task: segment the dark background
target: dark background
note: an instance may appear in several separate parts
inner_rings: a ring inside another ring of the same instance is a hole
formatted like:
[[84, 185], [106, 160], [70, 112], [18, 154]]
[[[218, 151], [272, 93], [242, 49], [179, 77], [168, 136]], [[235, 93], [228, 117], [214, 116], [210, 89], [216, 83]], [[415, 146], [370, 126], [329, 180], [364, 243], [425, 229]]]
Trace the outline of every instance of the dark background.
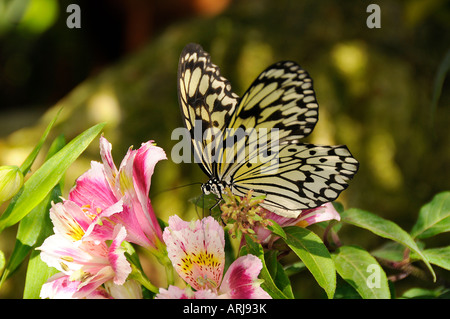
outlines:
[[[339, 198], [346, 208], [358, 207], [394, 221], [409, 232], [416, 219], [419, 208], [439, 192], [449, 189], [450, 167], [449, 133], [450, 117], [450, 84], [446, 77], [450, 62], [450, 2], [441, 0], [362, 1], [178, 0], [154, 1], [132, 0], [112, 0], [78, 1], [81, 11], [81, 29], [68, 29], [66, 8], [72, 1], [35, 0], [31, 1], [3, 1], [0, 16], [0, 165], [19, 165], [37, 141], [45, 126], [60, 107], [65, 107], [52, 136], [64, 132], [68, 141], [95, 123], [106, 121], [105, 135], [112, 143], [117, 166], [130, 145], [138, 146], [151, 138], [168, 153], [169, 161], [158, 163], [152, 183], [151, 197], [158, 216], [165, 220], [172, 214], [195, 216], [195, 209], [188, 199], [201, 193], [198, 185], [167, 191], [181, 185], [207, 180], [195, 164], [175, 164], [170, 161], [171, 148], [177, 142], [170, 139], [171, 130], [182, 126], [177, 99], [176, 76], [178, 57], [184, 45], [190, 42], [200, 43], [231, 82], [236, 93], [242, 94], [255, 77], [267, 66], [279, 60], [295, 60], [312, 75], [320, 108], [319, 122], [307, 141], [325, 144], [346, 144], [360, 163], [360, 170], [348, 188]], [[67, 173], [67, 190], [72, 186], [76, 177], [88, 168], [90, 159], [99, 160], [98, 144], [94, 143]], [[343, 241], [370, 249], [376, 248], [381, 241], [366, 232], [343, 227]], [[381, 29], [369, 29], [366, 25], [367, 7], [372, 2], [381, 7]], [[297, 297], [321, 297], [320, 288], [310, 290], [314, 283], [302, 276], [296, 289]], [[13, 233], [0, 236], [0, 247], [6, 254], [10, 253]], [[20, 282], [15, 289], [9, 286], [7, 296], [21, 296]]]

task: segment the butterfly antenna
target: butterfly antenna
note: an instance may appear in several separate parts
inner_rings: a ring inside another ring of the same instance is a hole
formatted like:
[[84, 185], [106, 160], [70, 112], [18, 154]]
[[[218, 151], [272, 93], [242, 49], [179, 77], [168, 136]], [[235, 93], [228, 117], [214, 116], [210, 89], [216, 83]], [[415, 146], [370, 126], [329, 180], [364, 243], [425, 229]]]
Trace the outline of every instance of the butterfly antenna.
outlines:
[[177, 189], [186, 187], [196, 185], [200, 185], [203, 183], [199, 182], [193, 182], [195, 183], [191, 183], [183, 185], [182, 185], [167, 189], [163, 190], [160, 191], [153, 194], [152, 193], [152, 198], [153, 198], [161, 194], [166, 192], [175, 190]]

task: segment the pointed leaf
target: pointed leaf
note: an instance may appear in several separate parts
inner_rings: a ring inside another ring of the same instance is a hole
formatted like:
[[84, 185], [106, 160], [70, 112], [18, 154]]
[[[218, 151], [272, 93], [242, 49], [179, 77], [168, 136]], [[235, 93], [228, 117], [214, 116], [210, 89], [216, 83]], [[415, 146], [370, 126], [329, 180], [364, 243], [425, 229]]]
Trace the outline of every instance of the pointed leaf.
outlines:
[[5, 266], [5, 258], [4, 254], [0, 249], [0, 274]]
[[387, 278], [385, 273], [374, 257], [373, 257], [366, 251], [358, 247], [350, 246], [342, 246], [332, 255], [338, 274], [346, 281], [365, 299], [390, 299], [390, 292]]
[[274, 282], [281, 291], [290, 299], [294, 299], [294, 297], [290, 281], [283, 268], [279, 261], [277, 260], [278, 252], [274, 250], [269, 250], [265, 255], [265, 262], [271, 276], [274, 280]]
[[61, 195], [59, 184], [49, 195], [24, 218], [21, 221], [19, 227], [15, 245], [12, 253], [5, 270], [2, 276], [0, 285], [18, 268], [28, 255], [33, 248], [41, 244], [45, 238], [52, 234], [52, 224], [49, 215], [49, 211], [52, 201], [57, 201]]
[[13, 225], [19, 221], [24, 217], [45, 198], [48, 194], [59, 181], [67, 169], [89, 145], [92, 141], [100, 132], [105, 124], [101, 123], [94, 126], [84, 132], [75, 138], [56, 154], [44, 163], [24, 184], [20, 197], [12, 205], [11, 204], [0, 218], [0, 232], [5, 228]]
[[47, 282], [50, 277], [58, 272], [57, 268], [48, 267], [46, 263], [41, 260], [40, 255], [40, 251], [34, 250], [31, 254], [29, 263], [28, 264], [23, 299], [39, 299], [40, 291], [43, 284]]
[[39, 153], [45, 141], [48, 136], [50, 131], [57, 119], [62, 109], [63, 108], [61, 108], [49, 124], [38, 142], [35, 147], [22, 164], [20, 168], [24, 176], [27, 174]]
[[[284, 227], [283, 229], [286, 235], [284, 239], [286, 243], [301, 260], [312, 274], [318, 283], [326, 292], [329, 298], [333, 298], [336, 286], [336, 272], [330, 253], [319, 237], [311, 231], [307, 229], [295, 226]], [[281, 236], [283, 234], [276, 234]]]
[[450, 191], [446, 191], [438, 194], [428, 203], [421, 208], [418, 219], [411, 232], [412, 237], [421, 239], [430, 237], [441, 233], [450, 231]]
[[[47, 197], [40, 203], [27, 215], [21, 220], [18, 229], [15, 246], [7, 265], [5, 271], [2, 275], [1, 282], [8, 278], [20, 265], [32, 249], [42, 243], [44, 239], [53, 233], [51, 221], [49, 217], [49, 210], [51, 206], [51, 201], [56, 202], [60, 200], [61, 192], [61, 188], [58, 184]], [[65, 145], [64, 138], [61, 134], [53, 142], [49, 149], [46, 159], [48, 159], [60, 150]]]
[[435, 273], [426, 257], [422, 253], [416, 243], [406, 231], [393, 222], [382, 218], [374, 214], [358, 209], [349, 209], [341, 214], [341, 221], [347, 223], [366, 229], [381, 237], [389, 239], [402, 244], [409, 248], [410, 250], [415, 252], [427, 266], [433, 276], [434, 280], [436, 279]]
[[263, 249], [261, 245], [255, 242], [247, 235], [245, 236], [247, 245], [246, 246], [247, 253], [257, 256], [261, 260], [263, 267], [260, 273], [259, 278], [263, 280], [261, 286], [272, 298], [277, 299], [288, 299], [288, 297], [278, 288], [270, 274], [266, 265], [264, 257], [264, 253]]
[[432, 264], [436, 265], [447, 270], [450, 270], [450, 246], [445, 247], [428, 249], [427, 249], [423, 251], [424, 254]]

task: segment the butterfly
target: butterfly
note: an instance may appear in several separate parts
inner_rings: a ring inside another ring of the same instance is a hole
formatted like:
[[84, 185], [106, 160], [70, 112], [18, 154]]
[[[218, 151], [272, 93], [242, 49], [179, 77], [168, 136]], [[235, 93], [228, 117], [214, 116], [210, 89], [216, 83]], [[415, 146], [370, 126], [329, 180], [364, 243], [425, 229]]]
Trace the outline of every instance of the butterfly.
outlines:
[[254, 196], [266, 196], [261, 206], [281, 216], [295, 218], [305, 209], [311, 209], [336, 199], [343, 190], [347, 188], [348, 182], [358, 170], [359, 164], [345, 145], [327, 146], [302, 143], [299, 141], [311, 133], [318, 120], [318, 105], [313, 87], [313, 83], [309, 74], [296, 63], [291, 61], [281, 61], [270, 66], [257, 77], [241, 98], [232, 91], [230, 82], [220, 74], [219, 67], [211, 62], [210, 56], [199, 44], [189, 43], [183, 50], [180, 56], [178, 70], [178, 96], [182, 117], [186, 128], [189, 132], [194, 157], [209, 179], [201, 188], [205, 196], [213, 192], [220, 201], [225, 188], [229, 187], [234, 195], [245, 196], [251, 189]]

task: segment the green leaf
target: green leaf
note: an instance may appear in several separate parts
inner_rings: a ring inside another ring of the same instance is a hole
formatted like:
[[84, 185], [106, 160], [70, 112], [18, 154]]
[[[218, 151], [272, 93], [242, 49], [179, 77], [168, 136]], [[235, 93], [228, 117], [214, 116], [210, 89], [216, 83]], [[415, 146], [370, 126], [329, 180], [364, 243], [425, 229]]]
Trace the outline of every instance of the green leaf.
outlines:
[[450, 231], [450, 191], [446, 191], [438, 194], [428, 203], [422, 207], [419, 213], [418, 219], [411, 232], [412, 237], [421, 239], [430, 237], [441, 233]]
[[429, 289], [417, 288], [412, 288], [403, 293], [403, 295], [398, 299], [435, 299], [449, 292], [449, 290], [442, 287], [439, 287], [433, 290]]
[[405, 246], [397, 242], [389, 241], [387, 242], [376, 249], [370, 252], [373, 256], [387, 260], [399, 262], [403, 260], [405, 251]]
[[59, 181], [67, 169], [79, 156], [88, 146], [92, 141], [100, 132], [105, 124], [101, 123], [94, 126], [84, 132], [75, 138], [62, 149], [43, 164], [24, 184], [20, 197], [11, 206], [10, 204], [5, 212], [0, 218], [0, 232], [7, 227], [11, 226], [18, 222], [24, 217], [45, 198], [48, 194]]
[[390, 292], [387, 278], [385, 273], [374, 257], [373, 257], [366, 251], [358, 247], [350, 246], [340, 246], [334, 254], [332, 254], [336, 269], [340, 276], [346, 281], [365, 299], [390, 299]]
[[[286, 243], [301, 260], [312, 274], [320, 286], [326, 291], [328, 298], [333, 298], [336, 286], [336, 272], [330, 253], [319, 237], [311, 231], [307, 229], [295, 226], [291, 226], [283, 228], [285, 235], [284, 239]], [[283, 234], [276, 232], [277, 235], [283, 237]]]
[[283, 229], [278, 223], [273, 220], [270, 219], [270, 221], [272, 224], [267, 227], [270, 231], [276, 235], [281, 237], [285, 239], [286, 238], [286, 234]]
[[271, 251], [266, 252], [264, 256], [265, 256], [265, 260], [266, 266], [270, 274], [278, 288], [290, 299], [295, 299], [292, 290], [291, 283], [285, 271], [282, 266], [277, 259], [278, 252], [274, 250], [269, 250]]
[[358, 209], [349, 209], [341, 214], [341, 221], [359, 227], [366, 229], [381, 237], [389, 239], [402, 244], [417, 254], [420, 258], [427, 266], [433, 276], [433, 279], [436, 280], [435, 273], [426, 257], [423, 254], [416, 243], [406, 231], [393, 222], [382, 218], [374, 214]]
[[[44, 239], [53, 233], [52, 228], [52, 223], [49, 217], [49, 211], [52, 201], [56, 202], [60, 201], [61, 191], [60, 185], [57, 185], [47, 197], [40, 203], [26, 216], [21, 220], [18, 229], [15, 246], [1, 279], [0, 286], [20, 265], [32, 249], [42, 243]], [[54, 141], [50, 147], [46, 159], [50, 158], [64, 146], [64, 138], [61, 134]]]
[[288, 299], [288, 297], [278, 288], [270, 274], [265, 262], [263, 249], [261, 245], [253, 241], [249, 235], [245, 235], [247, 245], [246, 246], [247, 253], [257, 256], [261, 260], [263, 267], [260, 273], [259, 278], [263, 280], [261, 286], [272, 298], [277, 299]]
[[58, 273], [57, 269], [52, 267], [48, 267], [47, 264], [42, 261], [40, 257], [40, 251], [35, 250], [31, 253], [26, 276], [26, 281], [25, 285], [23, 299], [39, 299], [39, 295], [43, 284], [54, 274]]
[[5, 258], [4, 254], [0, 249], [0, 273], [1, 273], [5, 266]]
[[22, 164], [20, 168], [24, 176], [27, 174], [39, 153], [45, 141], [48, 136], [50, 131], [57, 119], [62, 109], [63, 108], [61, 108], [49, 124], [38, 142], [35, 147]]
[[288, 277], [299, 273], [306, 269], [307, 269], [305, 265], [302, 261], [299, 261], [292, 264], [290, 264], [284, 267], [285, 272]]
[[61, 196], [61, 191], [58, 184], [51, 193], [23, 219], [21, 220], [18, 231], [15, 246], [1, 279], [0, 286], [1, 288], [2, 283], [19, 267], [31, 250], [41, 244], [44, 240], [44, 239], [52, 234], [52, 224], [49, 215], [49, 210], [51, 206], [51, 202], [59, 200], [59, 196]]
[[431, 263], [447, 270], [450, 270], [450, 246], [445, 247], [428, 249], [424, 250], [423, 253], [428, 259]]
[[361, 295], [357, 292], [355, 288], [352, 286], [346, 281], [339, 276], [337, 278], [337, 282], [336, 291], [334, 297], [334, 299], [362, 299]]

